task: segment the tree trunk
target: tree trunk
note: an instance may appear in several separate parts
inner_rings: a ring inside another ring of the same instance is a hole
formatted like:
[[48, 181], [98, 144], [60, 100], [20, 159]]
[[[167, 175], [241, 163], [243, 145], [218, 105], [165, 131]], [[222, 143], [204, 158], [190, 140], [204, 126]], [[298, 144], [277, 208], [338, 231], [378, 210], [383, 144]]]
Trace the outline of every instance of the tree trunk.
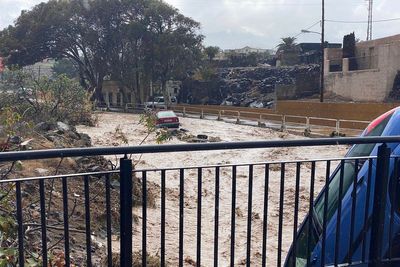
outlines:
[[103, 82], [103, 75], [99, 74], [98, 79], [97, 77], [97, 82], [94, 93], [93, 98], [93, 100], [95, 100], [99, 102], [105, 102], [103, 96], [102, 92]]
[[162, 88], [162, 92], [164, 97], [164, 100], [168, 108], [170, 105], [170, 99], [169, 95], [167, 91], [167, 81], [166, 79], [162, 79], [162, 85], [161, 83]]

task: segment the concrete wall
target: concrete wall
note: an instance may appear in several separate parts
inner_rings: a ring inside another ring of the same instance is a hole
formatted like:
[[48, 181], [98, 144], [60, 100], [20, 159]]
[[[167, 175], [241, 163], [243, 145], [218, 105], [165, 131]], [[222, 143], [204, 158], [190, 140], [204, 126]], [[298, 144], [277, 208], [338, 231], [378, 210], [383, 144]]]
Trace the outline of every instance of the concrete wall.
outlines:
[[[218, 114], [218, 110], [227, 110], [245, 112], [250, 112], [246, 116], [254, 115], [255, 118], [259, 117], [259, 114], [273, 114], [292, 115], [313, 117], [337, 119], [357, 120], [364, 121], [370, 121], [376, 118], [380, 115], [398, 106], [398, 104], [392, 103], [327, 103], [299, 101], [277, 101], [276, 110], [261, 108], [255, 108], [214, 105], [178, 105], [178, 107], [185, 107], [188, 112], [192, 107], [194, 111], [204, 108], [209, 111], [214, 110], [213, 114]], [[236, 116], [236, 113], [230, 113]]]
[[380, 88], [382, 81], [381, 82], [382, 75], [379, 70], [361, 70], [363, 71], [340, 72], [330, 73], [325, 79], [325, 90], [344, 97], [350, 99], [360, 101], [382, 101], [385, 99], [386, 95], [381, 92], [381, 90], [377, 90], [377, 88]]
[[[359, 67], [363, 70], [348, 71], [348, 59], [343, 59], [342, 64], [343, 68], [342, 72], [329, 72], [329, 67], [325, 72], [325, 90], [344, 97], [357, 101], [368, 101], [377, 102], [384, 101], [392, 90], [395, 77], [400, 68], [400, 35], [390, 37], [366, 42], [358, 43], [356, 47], [356, 56], [363, 60], [359, 60]], [[326, 62], [326, 66], [329, 66], [329, 52], [331, 51], [326, 51], [327, 55], [325, 55]]]
[[278, 101], [276, 112], [280, 114], [293, 115], [310, 116], [326, 118], [355, 120], [368, 121], [372, 120], [389, 110], [398, 106], [398, 104], [392, 103], [324, 103], [316, 102], [294, 101]]
[[296, 85], [292, 84], [294, 85], [275, 85], [275, 90], [277, 99], [280, 100], [295, 99], [296, 97]]

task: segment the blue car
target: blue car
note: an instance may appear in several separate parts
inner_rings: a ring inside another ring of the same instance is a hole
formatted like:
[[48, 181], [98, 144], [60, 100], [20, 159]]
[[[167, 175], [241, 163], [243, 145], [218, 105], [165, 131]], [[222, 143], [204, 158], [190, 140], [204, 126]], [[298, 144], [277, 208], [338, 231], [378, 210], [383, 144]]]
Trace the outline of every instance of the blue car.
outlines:
[[[308, 214], [297, 232], [297, 237], [286, 258], [285, 266], [320, 266], [324, 257], [324, 266], [330, 266], [346, 263], [368, 262], [371, 237], [372, 208], [374, 204], [373, 197], [377, 164], [376, 159], [370, 160], [359, 159], [342, 161], [329, 178], [329, 187], [322, 190], [314, 203], [312, 215]], [[400, 206], [399, 177], [400, 171], [395, 171], [395, 161], [394, 157], [400, 156], [400, 143], [387, 144], [392, 152], [389, 167], [389, 185], [387, 189], [383, 231], [382, 258], [400, 258]], [[365, 129], [361, 136], [389, 136], [400, 135], [400, 107], [387, 112], [376, 119]], [[379, 144], [359, 144], [353, 146], [345, 156], [358, 158], [377, 155]], [[326, 213], [325, 250], [322, 252], [324, 212], [326, 204]], [[400, 261], [396, 264], [391, 264], [383, 266], [400, 266]], [[341, 199], [339, 200], [339, 190], [342, 184]], [[356, 184], [356, 194], [353, 193], [354, 184]], [[369, 266], [364, 263], [357, 266]], [[328, 198], [324, 199], [328, 190]], [[353, 214], [355, 219], [351, 222]], [[342, 183], [340, 178], [342, 174]]]

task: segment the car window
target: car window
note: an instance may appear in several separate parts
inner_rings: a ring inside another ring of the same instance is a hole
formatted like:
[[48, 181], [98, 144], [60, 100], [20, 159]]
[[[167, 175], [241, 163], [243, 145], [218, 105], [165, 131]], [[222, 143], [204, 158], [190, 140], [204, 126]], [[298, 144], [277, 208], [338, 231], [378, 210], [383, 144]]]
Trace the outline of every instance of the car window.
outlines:
[[[330, 182], [329, 189], [328, 211], [327, 218], [328, 222], [333, 215], [337, 208], [338, 202], [338, 197], [340, 177], [340, 171], [338, 170]], [[342, 198], [354, 179], [355, 171], [354, 161], [349, 162], [345, 162], [344, 168], [343, 181], [343, 191]], [[369, 156], [374, 148], [376, 144], [358, 144], [360, 145], [355, 145], [347, 155], [347, 157], [362, 157]], [[389, 115], [373, 128], [364, 135], [366, 136], [380, 136], [383, 132], [392, 115]], [[322, 195], [320, 199], [316, 202], [315, 207], [315, 214], [319, 224], [322, 224], [323, 220], [323, 214], [325, 199], [325, 195]]]
[[172, 111], [165, 111], [157, 113], [157, 117], [160, 118], [172, 117], [176, 117], [175, 113]]

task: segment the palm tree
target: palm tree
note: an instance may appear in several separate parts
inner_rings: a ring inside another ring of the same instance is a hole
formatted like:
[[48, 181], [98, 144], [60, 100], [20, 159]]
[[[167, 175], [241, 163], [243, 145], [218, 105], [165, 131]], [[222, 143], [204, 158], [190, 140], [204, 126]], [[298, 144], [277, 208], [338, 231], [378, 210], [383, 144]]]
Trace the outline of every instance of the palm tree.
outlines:
[[277, 46], [277, 52], [293, 52], [298, 50], [298, 46], [296, 42], [295, 43], [296, 39], [295, 37], [285, 37], [280, 39], [283, 41]]

